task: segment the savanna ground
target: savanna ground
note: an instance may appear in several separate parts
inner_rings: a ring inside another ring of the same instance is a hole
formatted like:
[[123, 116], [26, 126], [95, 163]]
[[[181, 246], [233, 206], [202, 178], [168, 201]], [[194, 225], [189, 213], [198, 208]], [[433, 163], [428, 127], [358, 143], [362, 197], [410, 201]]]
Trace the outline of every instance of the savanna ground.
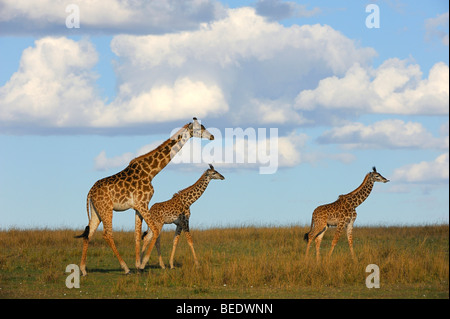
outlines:
[[[114, 237], [118, 249], [132, 271], [130, 275], [124, 275], [115, 257], [98, 230], [89, 247], [87, 264], [88, 276], [81, 277], [79, 289], [66, 287], [66, 265], [80, 263], [82, 240], [72, 238], [83, 230], [27, 230], [13, 229], [0, 231], [0, 298], [265, 298], [449, 298], [449, 225], [432, 225], [416, 227], [354, 227], [354, 245], [357, 261], [351, 260], [345, 234], [341, 238], [331, 258], [326, 258], [335, 229], [330, 229], [325, 235], [321, 245], [322, 259], [318, 265], [315, 259], [315, 248], [311, 249], [309, 258], [304, 257], [306, 246], [302, 236], [310, 227], [242, 227], [221, 229], [191, 230], [200, 266], [195, 268], [189, 247], [183, 234], [178, 245], [175, 261], [176, 269], [160, 269], [155, 248], [152, 253], [150, 262], [142, 274], [134, 270], [134, 232], [115, 232]], [[377, 264], [380, 270], [380, 288], [367, 289], [365, 267], [370, 264]], [[162, 232], [161, 244], [164, 260], [167, 267], [172, 245], [173, 232]]]

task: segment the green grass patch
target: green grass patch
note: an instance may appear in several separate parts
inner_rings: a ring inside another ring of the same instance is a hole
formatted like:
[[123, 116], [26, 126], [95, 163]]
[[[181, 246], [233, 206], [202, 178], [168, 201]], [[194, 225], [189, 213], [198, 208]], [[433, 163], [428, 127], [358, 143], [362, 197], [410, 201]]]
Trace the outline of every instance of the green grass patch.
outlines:
[[[309, 258], [305, 257], [306, 243], [302, 240], [307, 228], [298, 226], [263, 228], [251, 227], [199, 230], [191, 230], [200, 266], [196, 268], [184, 235], [180, 239], [175, 257], [175, 269], [160, 269], [155, 249], [144, 272], [134, 271], [134, 234], [130, 232], [114, 232], [114, 238], [120, 253], [132, 271], [128, 276], [124, 274], [111, 250], [98, 232], [89, 247], [87, 264], [88, 276], [81, 278], [79, 289], [68, 289], [65, 284], [66, 276], [65, 269], [68, 264], [80, 264], [82, 240], [72, 238], [80, 231], [66, 230], [14, 230], [0, 231], [0, 298], [153, 298], [166, 299], [191, 298], [195, 299], [210, 298], [421, 298], [449, 298], [449, 225], [436, 225], [417, 227], [354, 227], [354, 247], [357, 258], [356, 262], [351, 259], [345, 236], [338, 243], [331, 259], [325, 257], [331, 245], [334, 230], [329, 230], [321, 244], [322, 258], [320, 264], [315, 261], [315, 249], [311, 249]], [[369, 274], [364, 271], [368, 264], [377, 264], [380, 269], [380, 288], [368, 289], [364, 283]], [[172, 246], [173, 232], [163, 232], [161, 242], [163, 259], [167, 267]]]

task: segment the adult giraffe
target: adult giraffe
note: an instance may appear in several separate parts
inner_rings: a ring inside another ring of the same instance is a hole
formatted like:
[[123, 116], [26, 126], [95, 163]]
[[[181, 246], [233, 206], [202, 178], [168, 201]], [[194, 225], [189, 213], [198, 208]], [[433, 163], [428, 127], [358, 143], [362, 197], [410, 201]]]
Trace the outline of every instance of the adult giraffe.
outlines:
[[87, 275], [86, 266], [87, 251], [90, 240], [101, 222], [103, 222], [103, 237], [112, 249], [120, 264], [127, 275], [130, 271], [125, 262], [121, 257], [114, 243], [112, 232], [112, 221], [113, 211], [123, 211], [131, 208], [135, 210], [135, 240], [136, 268], [140, 268], [140, 247], [142, 218], [148, 215], [148, 206], [154, 192], [151, 181], [173, 158], [190, 138], [195, 137], [213, 140], [214, 136], [209, 132], [194, 117], [193, 122], [186, 124], [178, 131], [154, 150], [132, 160], [126, 168], [117, 174], [98, 180], [92, 187], [87, 196], [87, 211], [89, 222], [83, 234], [75, 237], [83, 239], [83, 248], [80, 266], [83, 276]]

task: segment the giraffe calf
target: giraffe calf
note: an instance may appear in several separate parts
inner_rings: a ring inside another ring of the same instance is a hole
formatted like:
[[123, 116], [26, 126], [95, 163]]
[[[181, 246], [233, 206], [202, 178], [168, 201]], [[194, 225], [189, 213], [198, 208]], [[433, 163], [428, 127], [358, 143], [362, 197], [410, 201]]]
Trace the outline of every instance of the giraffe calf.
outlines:
[[[140, 270], [143, 270], [149, 258], [154, 245], [156, 244], [160, 265], [164, 270], [165, 266], [161, 256], [160, 245], [160, 233], [164, 224], [174, 224], [177, 226], [173, 242], [172, 252], [170, 258], [170, 268], [174, 269], [173, 261], [176, 248], [181, 233], [183, 230], [193, 255], [195, 264], [198, 265], [198, 261], [195, 252], [192, 239], [189, 230], [190, 207], [195, 201], [199, 199], [206, 189], [209, 183], [213, 179], [218, 179], [223, 180], [225, 179], [210, 163], [210, 168], [205, 171], [196, 183], [178, 192], [169, 200], [154, 204], [149, 211], [149, 218], [145, 218], [148, 223], [148, 231], [143, 235], [144, 241], [142, 251]], [[145, 255], [143, 254], [148, 245], [149, 247]]]
[[340, 195], [336, 201], [332, 203], [319, 206], [313, 212], [310, 230], [304, 236], [307, 246], [305, 255], [308, 256], [310, 246], [313, 240], [315, 240], [316, 246], [316, 258], [319, 262], [320, 250], [320, 245], [323, 237], [327, 229], [332, 226], [337, 226], [328, 256], [330, 257], [336, 245], [343, 230], [346, 229], [349, 247], [352, 258], [355, 259], [353, 248], [353, 237], [352, 232], [353, 228], [353, 224], [357, 216], [356, 209], [359, 205], [367, 199], [371, 192], [375, 182], [380, 182], [385, 183], [390, 181], [376, 171], [374, 166], [372, 172], [367, 173], [361, 185], [353, 191], [344, 195]]

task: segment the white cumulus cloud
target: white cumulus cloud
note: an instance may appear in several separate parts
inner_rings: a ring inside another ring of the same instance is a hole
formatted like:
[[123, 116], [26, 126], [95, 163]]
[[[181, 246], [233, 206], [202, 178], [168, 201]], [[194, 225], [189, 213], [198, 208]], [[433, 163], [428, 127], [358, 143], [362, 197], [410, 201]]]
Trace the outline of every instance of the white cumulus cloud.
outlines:
[[366, 68], [356, 63], [349, 69], [343, 77], [334, 76], [322, 79], [316, 89], [302, 91], [296, 98], [296, 109], [307, 111], [318, 109], [331, 110], [345, 110], [360, 113], [405, 114], [446, 115], [449, 111], [449, 66], [442, 62], [437, 63], [430, 69], [428, 78], [422, 79], [422, 74], [419, 65], [409, 64], [404, 60], [394, 59], [389, 59], [376, 69]]
[[392, 177], [392, 181], [400, 182], [404, 182], [425, 183], [430, 182], [434, 183], [439, 182], [444, 182], [449, 180], [449, 154], [448, 152], [438, 156], [434, 161], [423, 161], [419, 163], [406, 165], [402, 167], [395, 170]]
[[294, 62], [294, 67], [300, 66], [310, 71], [311, 67], [310, 62], [320, 62], [337, 73], [344, 72], [354, 61], [367, 62], [376, 54], [372, 48], [358, 48], [353, 41], [331, 27], [324, 25], [307, 25], [286, 27], [276, 22], [270, 22], [256, 14], [255, 10], [248, 7], [236, 9], [229, 9], [227, 17], [203, 25], [197, 30], [170, 34], [141, 36], [127, 35], [117, 35], [111, 43], [112, 50], [119, 56], [131, 60], [134, 64], [147, 68], [162, 65], [173, 67], [183, 67], [195, 61], [199, 62], [219, 64], [222, 68], [229, 66], [243, 66], [247, 59], [254, 59], [258, 61], [264, 61], [275, 59], [279, 62], [282, 53], [289, 49], [289, 62]]
[[426, 19], [425, 24], [426, 35], [425, 37], [428, 42], [435, 38], [441, 39], [440, 40], [443, 45], [449, 46], [449, 13], [448, 11], [444, 13], [436, 16], [437, 17]]
[[258, 15], [253, 8], [245, 7], [237, 9], [229, 9], [227, 17], [203, 25], [197, 30], [161, 35], [118, 35], [111, 41], [111, 49], [119, 58], [119, 63], [116, 67], [116, 72], [121, 80], [119, 95], [132, 93], [137, 95], [153, 86], [174, 82], [179, 78], [187, 77], [193, 81], [201, 81], [220, 88], [230, 108], [228, 118], [237, 123], [249, 120], [253, 123], [302, 124], [304, 119], [293, 107], [293, 99], [301, 89], [316, 84], [324, 75], [343, 74], [356, 61], [366, 66], [376, 54], [372, 48], [361, 48], [352, 40], [327, 25], [295, 25], [287, 27]]
[[[143, 1], [111, 0], [106, 1], [70, 0], [55, 1], [49, 0], [32, 1], [22, 0], [2, 0], [0, 6], [0, 35], [12, 35], [33, 34], [37, 35], [62, 34], [73, 31], [79, 34], [106, 34], [127, 33], [138, 34], [172, 32], [187, 29], [196, 28], [201, 23], [210, 21], [225, 15], [225, 9], [219, 2], [207, 0], [185, 0], [181, 2], [176, 0]], [[74, 5], [78, 7], [80, 25], [80, 29], [66, 29], [66, 20], [73, 12], [69, 5]]]
[[132, 123], [144, 123], [167, 122], [189, 118], [193, 115], [203, 118], [209, 115], [215, 117], [228, 111], [228, 105], [220, 88], [216, 85], [208, 85], [201, 81], [193, 81], [186, 77], [177, 79], [172, 85], [156, 85], [147, 91], [140, 92], [135, 95], [131, 93], [125, 98], [118, 98], [104, 109], [99, 117], [91, 122], [94, 126], [105, 127], [112, 127]]
[[90, 112], [103, 105], [97, 94], [95, 87], [96, 74], [92, 69], [97, 62], [99, 56], [90, 41], [82, 40], [78, 42], [62, 37], [58, 38], [46, 37], [35, 41], [35, 46], [25, 49], [22, 55], [18, 71], [13, 74], [10, 79], [0, 90], [0, 122], [5, 126], [29, 124], [44, 127], [58, 127], [82, 125], [84, 120], [90, 117]]
[[[361, 48], [351, 39], [327, 25], [298, 25], [286, 26], [258, 15], [254, 8], [244, 7], [237, 9], [228, 9], [223, 17], [204, 23], [196, 28], [175, 33], [141, 35], [123, 34], [114, 36], [111, 42], [111, 49], [118, 58], [114, 62], [117, 92], [114, 99], [108, 102], [100, 97], [95, 68], [98, 61], [98, 52], [88, 39], [77, 41], [62, 37], [46, 37], [36, 40], [34, 45], [23, 52], [19, 68], [4, 86], [0, 87], [0, 126], [2, 131], [22, 131], [33, 132], [39, 129], [71, 128], [75, 132], [105, 132], [109, 129], [138, 129], [150, 123], [167, 123], [197, 116], [201, 118], [219, 118], [225, 126], [253, 125], [297, 127], [301, 125], [308, 125], [370, 113], [448, 115], [448, 65], [436, 62], [425, 79], [419, 66], [402, 60], [390, 59], [374, 70], [369, 65], [376, 52], [371, 48]], [[9, 22], [23, 3], [18, 0], [17, 4], [7, 3], [2, 19]], [[31, 17], [42, 17], [44, 11], [36, 4], [36, 12], [26, 12]], [[126, 2], [116, 0], [110, 6], [126, 6]], [[199, 0], [196, 7], [209, 2]], [[129, 4], [132, 12], [135, 4]]]
[[35, 45], [24, 50], [18, 71], [13, 74], [8, 82], [0, 88], [0, 121], [3, 130], [13, 130], [18, 127], [25, 131], [32, 131], [41, 128], [53, 129], [58, 128], [99, 128], [122, 127], [145, 123], [167, 122], [190, 118], [194, 115], [203, 118], [207, 116], [218, 116], [228, 111], [228, 105], [220, 88], [216, 85], [184, 77], [177, 79], [172, 83], [155, 85], [139, 92], [130, 89], [126, 91], [127, 83], [123, 83], [121, 88], [122, 92], [115, 100], [108, 104], [100, 98], [95, 81], [98, 75], [92, 70], [98, 61], [98, 54], [91, 42], [87, 40], [76, 41], [63, 37], [45, 37], [35, 41]]
[[340, 144], [347, 148], [377, 149], [381, 148], [392, 149], [408, 148], [415, 149], [448, 149], [448, 136], [434, 137], [420, 122], [406, 122], [396, 119], [389, 119], [376, 122], [370, 125], [365, 125], [361, 123], [353, 123], [338, 127], [332, 129], [324, 132], [318, 139], [318, 143], [329, 144]]

